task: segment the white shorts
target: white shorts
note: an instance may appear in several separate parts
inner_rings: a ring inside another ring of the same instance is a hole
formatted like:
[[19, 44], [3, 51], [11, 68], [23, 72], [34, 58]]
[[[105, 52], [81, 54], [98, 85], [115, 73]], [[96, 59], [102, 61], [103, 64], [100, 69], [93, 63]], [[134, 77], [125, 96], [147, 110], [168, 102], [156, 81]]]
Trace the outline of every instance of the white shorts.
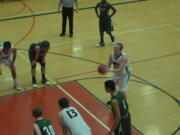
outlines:
[[12, 63], [12, 56], [9, 57], [5, 59], [0, 59], [0, 65], [3, 64], [10, 68], [10, 66]]
[[116, 86], [118, 86], [117, 90], [125, 92], [123, 91], [126, 91], [128, 88], [128, 83], [129, 77], [129, 73], [128, 73], [124, 75], [118, 75], [114, 74], [112, 77], [112, 79], [115, 83]]

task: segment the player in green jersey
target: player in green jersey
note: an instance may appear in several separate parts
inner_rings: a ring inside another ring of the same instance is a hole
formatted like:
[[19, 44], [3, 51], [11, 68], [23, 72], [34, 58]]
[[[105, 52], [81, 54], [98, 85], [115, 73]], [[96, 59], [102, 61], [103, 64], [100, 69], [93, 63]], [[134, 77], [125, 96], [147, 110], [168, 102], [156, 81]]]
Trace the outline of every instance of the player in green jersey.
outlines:
[[36, 120], [34, 124], [33, 123], [34, 134], [37, 135], [56, 135], [51, 123], [49, 120], [43, 118], [42, 115], [42, 109], [39, 107], [35, 107], [37, 108], [34, 108], [32, 112], [34, 117], [36, 118]]
[[47, 41], [41, 41], [43, 42], [32, 43], [29, 48], [28, 53], [29, 51], [29, 57], [31, 65], [32, 82], [32, 86], [36, 88], [37, 87], [36, 80], [36, 63], [39, 62], [41, 66], [42, 82], [44, 84], [48, 85], [50, 84], [47, 80], [45, 76], [46, 64], [46, 59], [45, 61], [46, 55], [50, 47], [50, 43]]
[[119, 91], [116, 91], [116, 89], [115, 84], [113, 80], [108, 80], [104, 82], [106, 92], [110, 93], [111, 97], [110, 105], [111, 105], [113, 113], [113, 116], [114, 120], [113, 125], [110, 130], [108, 135], [113, 135], [114, 132], [114, 135], [131, 135], [131, 118], [128, 110], [128, 106], [127, 102], [124, 97], [123, 93]]
[[[99, 26], [100, 38], [100, 42], [97, 44], [96, 45], [97, 47], [102, 46], [104, 46], [105, 45], [104, 40], [104, 34], [105, 30], [106, 32], [110, 37], [113, 44], [114, 44], [115, 40], [114, 36], [112, 34], [113, 28], [111, 18], [116, 12], [116, 9], [109, 3], [105, 0], [101, 0], [101, 2], [97, 3], [96, 8], [95, 6], [95, 11], [97, 16], [99, 19]], [[110, 15], [109, 13], [111, 8], [112, 12]]]

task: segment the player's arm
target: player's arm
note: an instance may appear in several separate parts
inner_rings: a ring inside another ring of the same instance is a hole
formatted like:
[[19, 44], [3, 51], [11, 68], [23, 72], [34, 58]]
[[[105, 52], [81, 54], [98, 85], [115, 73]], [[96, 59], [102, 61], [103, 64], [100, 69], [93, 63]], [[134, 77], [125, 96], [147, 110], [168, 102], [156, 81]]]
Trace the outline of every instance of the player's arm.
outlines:
[[9, 56], [4, 55], [1, 50], [0, 53], [0, 57], [3, 59], [5, 59], [9, 57]]
[[43, 62], [45, 62], [45, 58], [47, 54], [48, 50], [49, 52], [49, 47], [44, 53], [42, 57]]
[[16, 48], [13, 48], [13, 52], [12, 50], [13, 54], [13, 59], [12, 63], [13, 65], [16, 59], [17, 51], [17, 49]]
[[38, 58], [40, 54], [40, 47], [36, 46], [38, 47], [35, 47], [35, 57], [31, 64], [32, 64], [33, 67], [37, 62]]
[[109, 16], [111, 17], [116, 13], [116, 9], [110, 4], [110, 9], [112, 10], [112, 14]]
[[40, 48], [41, 47], [37, 46], [35, 48], [35, 56], [34, 61], [37, 61], [40, 54]]
[[112, 109], [113, 111], [113, 116], [114, 114], [113, 118], [114, 116], [114, 121], [110, 131], [109, 130], [109, 134], [107, 135], [113, 135], [113, 134], [119, 123], [121, 118], [120, 114], [119, 103], [117, 100], [113, 99], [111, 102]]
[[75, 0], [76, 10], [78, 13], [79, 7], [78, 0]]
[[64, 124], [61, 116], [59, 112], [58, 114], [58, 120], [61, 126], [63, 133], [63, 135], [70, 135], [69, 130]]
[[59, 12], [62, 6], [62, 0], [59, 0], [58, 6], [58, 10]]
[[33, 127], [35, 135], [41, 135], [41, 132], [38, 125], [37, 124], [33, 124]]
[[100, 16], [98, 12], [99, 4], [100, 3], [98, 3], [95, 8], [95, 12], [99, 19]]
[[108, 67], [110, 68], [112, 64], [112, 55], [110, 54], [108, 62]]

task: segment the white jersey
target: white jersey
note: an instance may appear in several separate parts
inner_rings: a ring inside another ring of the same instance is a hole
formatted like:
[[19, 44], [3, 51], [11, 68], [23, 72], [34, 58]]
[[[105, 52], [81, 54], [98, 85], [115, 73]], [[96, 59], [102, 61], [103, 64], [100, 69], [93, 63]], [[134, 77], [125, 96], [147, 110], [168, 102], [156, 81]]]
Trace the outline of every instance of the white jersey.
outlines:
[[12, 56], [13, 57], [12, 55], [14, 47], [12, 45], [12, 47], [7, 54], [3, 52], [3, 48], [4, 49], [2, 45], [0, 45], [0, 65], [3, 64], [4, 64], [8, 67], [10, 67], [11, 63], [12, 65], [13, 60]]
[[[112, 58], [112, 62], [114, 70], [115, 69], [119, 68], [119, 66], [123, 59], [126, 55], [127, 54], [123, 53], [119, 56], [117, 57], [116, 58], [113, 52], [111, 56]], [[130, 72], [131, 70], [131, 68], [128, 62], [127, 60], [127, 62], [124, 67], [124, 68], [120, 74], [126, 74]]]
[[62, 120], [64, 125], [70, 129], [72, 135], [91, 135], [91, 130], [84, 120], [81, 115], [77, 110], [76, 108], [72, 107], [66, 107], [68, 108], [64, 108], [60, 113]]

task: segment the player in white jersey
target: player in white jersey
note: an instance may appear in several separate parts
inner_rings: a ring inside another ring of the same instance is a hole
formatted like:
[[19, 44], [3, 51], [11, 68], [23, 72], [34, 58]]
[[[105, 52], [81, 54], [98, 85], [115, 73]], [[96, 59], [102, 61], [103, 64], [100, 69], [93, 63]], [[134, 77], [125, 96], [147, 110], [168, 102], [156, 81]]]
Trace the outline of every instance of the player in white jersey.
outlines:
[[59, 121], [62, 128], [63, 134], [64, 135], [92, 135], [91, 130], [84, 120], [81, 115], [76, 108], [72, 107], [69, 106], [69, 101], [65, 98], [60, 98], [58, 102], [61, 110], [58, 114]]
[[[116, 43], [115, 48], [114, 46], [114, 50], [111, 55], [110, 53], [108, 64], [109, 70], [107, 71], [112, 72], [114, 73], [112, 77], [112, 79], [115, 83], [118, 88], [116, 89], [123, 92], [126, 99], [126, 94], [125, 92], [128, 88], [128, 82], [130, 74], [131, 68], [128, 62], [128, 59], [125, 53], [122, 52], [123, 48], [123, 44], [121, 43]], [[112, 66], [114, 67], [111, 67]]]
[[[14, 87], [15, 89], [19, 90], [21, 89], [18, 84], [16, 80], [16, 70], [14, 64], [14, 63], [16, 59], [16, 52], [17, 52], [15, 47], [8, 41], [7, 41], [2, 44], [4, 45], [0, 45], [0, 65], [3, 64], [4, 64], [11, 70], [11, 74], [13, 79]], [[1, 68], [0, 70], [0, 75], [1, 73]]]

